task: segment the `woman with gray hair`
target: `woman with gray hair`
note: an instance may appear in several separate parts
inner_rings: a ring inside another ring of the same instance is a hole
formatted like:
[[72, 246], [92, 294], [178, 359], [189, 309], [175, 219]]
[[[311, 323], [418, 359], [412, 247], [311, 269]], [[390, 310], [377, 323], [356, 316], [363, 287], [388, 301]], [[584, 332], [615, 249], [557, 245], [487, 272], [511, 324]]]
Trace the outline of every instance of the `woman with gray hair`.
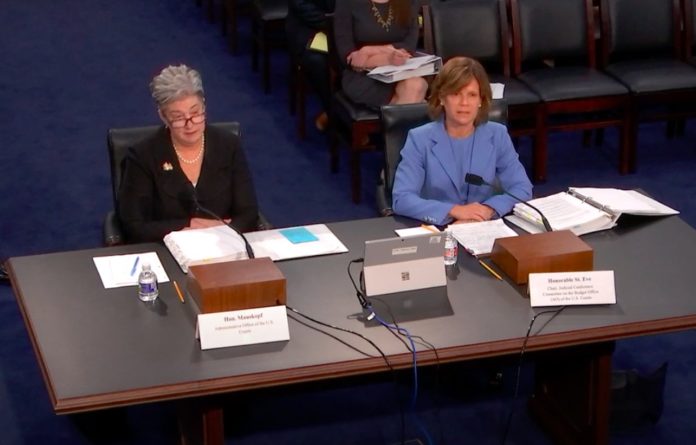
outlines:
[[185, 65], [165, 67], [150, 83], [151, 93], [163, 124], [153, 136], [130, 148], [127, 158], [118, 199], [118, 212], [128, 242], [161, 241], [166, 234], [176, 230], [211, 227], [222, 223], [201, 212], [194, 203], [194, 196], [202, 207], [210, 210], [242, 232], [255, 228], [258, 216], [258, 207], [250, 172], [238, 139], [228, 131], [206, 126], [206, 112], [203, 85], [199, 73]]

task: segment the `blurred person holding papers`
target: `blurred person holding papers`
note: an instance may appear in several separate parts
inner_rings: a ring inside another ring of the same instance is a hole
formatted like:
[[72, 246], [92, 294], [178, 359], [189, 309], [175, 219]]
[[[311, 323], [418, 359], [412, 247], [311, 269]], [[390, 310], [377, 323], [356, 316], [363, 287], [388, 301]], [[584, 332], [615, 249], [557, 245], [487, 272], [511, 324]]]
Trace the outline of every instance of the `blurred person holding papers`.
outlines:
[[334, 35], [338, 55], [344, 67], [342, 75], [342, 90], [354, 102], [376, 109], [385, 104], [416, 103], [424, 100], [428, 85], [424, 77], [413, 77], [392, 83], [386, 83], [367, 77], [367, 71], [379, 66], [388, 65], [403, 65], [415, 52], [419, 34], [418, 17], [418, 2], [414, 0], [342, 0], [336, 2], [334, 21]]
[[508, 195], [498, 193], [492, 186], [467, 184], [465, 178], [468, 173], [480, 176], [489, 184], [499, 183], [501, 188], [526, 201], [532, 197], [532, 186], [513, 146], [506, 127], [501, 124], [487, 121], [492, 95], [488, 76], [479, 62], [465, 57], [455, 57], [446, 63], [431, 85], [431, 94], [428, 100], [429, 111], [434, 121], [411, 130], [401, 153], [402, 158], [397, 168], [393, 190], [393, 208], [395, 213], [437, 225], [488, 220], [508, 214], [517, 201]]
[[210, 210], [241, 231], [254, 229], [258, 216], [258, 206], [250, 172], [238, 138], [226, 131], [206, 125], [205, 97], [201, 78], [198, 72], [184, 65], [166, 67], [151, 80], [150, 89], [163, 125], [153, 136], [131, 147], [127, 157], [118, 199], [118, 215], [123, 225], [128, 242], [160, 241], [170, 232], [184, 229], [212, 227], [223, 223], [200, 211], [195, 204], [196, 198], [201, 206]]

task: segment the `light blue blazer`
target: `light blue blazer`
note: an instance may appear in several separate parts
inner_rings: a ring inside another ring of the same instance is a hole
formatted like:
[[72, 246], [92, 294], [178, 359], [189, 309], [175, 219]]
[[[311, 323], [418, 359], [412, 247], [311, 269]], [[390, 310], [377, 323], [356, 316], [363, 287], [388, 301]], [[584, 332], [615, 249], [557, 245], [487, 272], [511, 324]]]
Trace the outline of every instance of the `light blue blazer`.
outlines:
[[513, 146], [506, 127], [493, 121], [480, 124], [469, 138], [473, 138], [472, 152], [459, 155], [460, 162], [456, 162], [452, 142], [441, 119], [410, 130], [404, 147], [401, 152], [401, 160], [397, 168], [392, 195], [394, 213], [434, 224], [445, 225], [453, 220], [448, 214], [453, 205], [477, 202], [490, 206], [501, 216], [510, 212], [516, 200], [504, 194], [498, 194], [489, 186], [478, 186], [465, 184], [465, 173], [479, 174], [486, 182], [493, 184], [498, 183], [500, 187], [523, 200], [529, 200], [532, 195], [532, 186]]

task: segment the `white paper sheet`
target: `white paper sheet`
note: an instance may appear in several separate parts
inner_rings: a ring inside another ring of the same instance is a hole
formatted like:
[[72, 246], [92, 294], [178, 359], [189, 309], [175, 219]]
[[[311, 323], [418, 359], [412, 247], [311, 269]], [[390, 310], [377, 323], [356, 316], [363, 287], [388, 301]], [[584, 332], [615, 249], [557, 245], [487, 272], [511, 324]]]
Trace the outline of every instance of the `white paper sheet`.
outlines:
[[287, 237], [283, 235], [280, 231], [285, 229], [277, 229], [253, 232], [245, 234], [254, 251], [256, 257], [269, 257], [274, 261], [346, 252], [348, 251], [344, 244], [336, 237], [326, 225], [322, 224], [304, 226], [308, 231], [318, 238], [316, 241], [297, 243], [293, 244]]
[[[103, 284], [106, 289], [120, 287], [136, 285], [138, 277], [142, 269], [142, 265], [145, 261], [149, 263], [153, 272], [157, 275], [158, 282], [168, 282], [169, 278], [162, 265], [155, 251], [139, 253], [99, 257], [94, 257], [93, 260]], [[133, 266], [137, 258], [139, 258], [137, 266], [134, 271]]]

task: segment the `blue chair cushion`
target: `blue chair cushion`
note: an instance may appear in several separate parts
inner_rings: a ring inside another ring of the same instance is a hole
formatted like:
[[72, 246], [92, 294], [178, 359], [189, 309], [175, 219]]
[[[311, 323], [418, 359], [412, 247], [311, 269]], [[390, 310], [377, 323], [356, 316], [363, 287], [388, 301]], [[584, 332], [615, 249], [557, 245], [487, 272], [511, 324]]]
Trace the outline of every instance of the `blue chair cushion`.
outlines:
[[628, 89], [615, 79], [594, 69], [586, 67], [558, 67], [554, 68], [532, 70], [521, 74], [517, 77], [526, 84], [539, 95], [544, 102], [559, 101], [628, 94]]

